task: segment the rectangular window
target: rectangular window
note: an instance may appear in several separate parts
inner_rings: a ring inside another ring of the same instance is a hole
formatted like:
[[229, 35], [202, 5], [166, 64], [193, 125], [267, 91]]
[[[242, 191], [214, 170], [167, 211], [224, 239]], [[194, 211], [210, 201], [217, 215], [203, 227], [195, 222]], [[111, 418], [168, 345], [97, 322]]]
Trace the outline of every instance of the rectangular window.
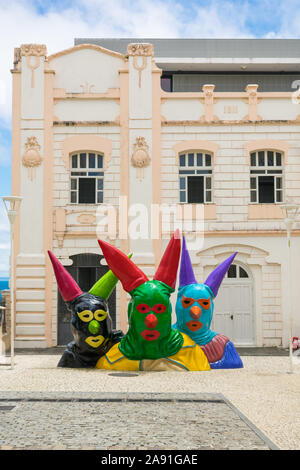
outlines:
[[188, 154], [179, 154], [179, 197], [180, 203], [211, 203], [212, 201], [212, 154], [204, 154], [201, 152], [189, 152]]
[[[271, 204], [283, 202], [283, 185], [282, 181], [283, 169], [281, 168], [282, 162], [282, 154], [279, 152], [275, 152], [271, 150], [262, 151], [254, 152], [250, 154], [250, 161], [251, 165], [250, 170], [250, 202], [252, 203]], [[257, 163], [260, 168], [261, 169], [257, 170]]]
[[92, 204], [103, 203], [103, 180], [104, 176], [103, 165], [103, 155], [92, 153], [80, 153], [79, 155], [75, 154], [71, 156], [71, 166], [72, 168], [70, 182], [70, 202], [73, 204]]

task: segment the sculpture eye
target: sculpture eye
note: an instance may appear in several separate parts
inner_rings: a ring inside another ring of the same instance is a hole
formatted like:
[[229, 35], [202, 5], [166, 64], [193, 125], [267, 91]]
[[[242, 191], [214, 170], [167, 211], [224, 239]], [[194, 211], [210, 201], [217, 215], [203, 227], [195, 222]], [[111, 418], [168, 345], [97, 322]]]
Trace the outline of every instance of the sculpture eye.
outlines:
[[98, 310], [96, 310], [94, 314], [94, 318], [99, 321], [104, 321], [107, 316], [108, 314], [109, 313], [101, 309]]
[[142, 303], [143, 304], [139, 304], [136, 308], [140, 313], [145, 313], [145, 314], [149, 312], [151, 309], [149, 305]]
[[90, 322], [94, 317], [93, 313], [89, 310], [85, 310], [81, 312], [79, 312], [77, 313], [79, 318], [84, 322]]
[[181, 301], [183, 308], [187, 308], [191, 306], [194, 302], [195, 304], [195, 299], [191, 298], [188, 298], [183, 296], [181, 300]]
[[152, 311], [155, 313], [160, 314], [166, 311], [166, 306], [162, 304], [157, 304], [152, 307]]
[[201, 306], [203, 309], [208, 310], [210, 307], [210, 298], [206, 299], [198, 299], [197, 301]]

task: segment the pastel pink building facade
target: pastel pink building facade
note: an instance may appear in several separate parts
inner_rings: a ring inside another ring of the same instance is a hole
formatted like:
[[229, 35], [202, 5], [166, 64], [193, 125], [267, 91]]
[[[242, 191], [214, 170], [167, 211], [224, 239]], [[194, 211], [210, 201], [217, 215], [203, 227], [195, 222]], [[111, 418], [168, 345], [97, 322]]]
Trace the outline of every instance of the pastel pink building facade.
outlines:
[[[16, 348], [44, 348], [67, 343], [70, 316], [63, 310], [47, 252], [49, 248], [79, 281], [90, 276], [90, 283], [105, 267], [97, 240], [98, 236], [128, 253], [133, 250], [135, 261], [151, 278], [168, 241], [169, 229], [160, 214], [155, 229], [159, 236], [142, 238], [120, 235], [120, 226], [129, 228], [137, 214], [132, 208], [146, 207], [149, 214], [162, 205], [174, 206], [180, 212], [186, 205], [192, 209], [191, 218], [195, 221], [198, 205], [204, 216], [204, 240], [200, 249], [190, 252], [196, 276], [200, 283], [217, 264], [237, 250], [235, 263], [225, 280], [216, 301], [213, 329], [229, 336], [237, 346], [272, 346], [287, 347], [289, 343], [289, 306], [294, 311], [294, 333], [300, 335], [300, 223], [296, 221], [292, 231], [291, 297], [288, 293], [287, 250], [284, 212], [279, 205], [290, 200], [300, 204], [300, 108], [294, 91], [261, 91], [254, 81], [239, 91], [219, 91], [215, 84], [204, 83], [199, 91], [166, 91], [162, 89], [163, 63], [178, 69], [178, 58], [158, 58], [152, 42], [133, 42], [129, 40], [124, 53], [87, 42], [48, 56], [46, 45], [30, 44], [16, 49], [13, 72], [13, 97], [12, 194], [23, 196], [20, 213], [15, 224]], [[118, 284], [112, 305], [115, 327], [127, 330], [127, 296]], [[186, 70], [208, 70], [214, 60], [198, 60], [182, 60]], [[106, 221], [99, 225], [101, 207], [113, 208]], [[232, 70], [228, 59], [223, 59], [223, 70]]]

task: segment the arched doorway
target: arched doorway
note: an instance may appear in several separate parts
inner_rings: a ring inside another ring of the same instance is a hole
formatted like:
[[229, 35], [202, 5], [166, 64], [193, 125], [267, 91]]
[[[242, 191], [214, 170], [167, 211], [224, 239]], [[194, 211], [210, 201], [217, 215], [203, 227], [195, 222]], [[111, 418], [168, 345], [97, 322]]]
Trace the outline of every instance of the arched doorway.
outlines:
[[[74, 263], [70, 266], [65, 266], [66, 269], [72, 276], [81, 288], [83, 292], [88, 292], [95, 282], [107, 272], [109, 268], [104, 265], [100, 265], [100, 262], [103, 256], [96, 254], [86, 253], [88, 254], [81, 254], [70, 256], [70, 258]], [[58, 290], [57, 316], [58, 324], [58, 345], [65, 345], [74, 339], [71, 330], [71, 320], [72, 314], [67, 308]], [[114, 290], [108, 302], [109, 311], [113, 321], [113, 328], [116, 327], [116, 291]]]
[[253, 293], [253, 279], [249, 268], [239, 263], [233, 263], [230, 267], [222, 283], [215, 301], [215, 305], [212, 326], [213, 330], [229, 337], [235, 345], [244, 346], [255, 346], [254, 310]]

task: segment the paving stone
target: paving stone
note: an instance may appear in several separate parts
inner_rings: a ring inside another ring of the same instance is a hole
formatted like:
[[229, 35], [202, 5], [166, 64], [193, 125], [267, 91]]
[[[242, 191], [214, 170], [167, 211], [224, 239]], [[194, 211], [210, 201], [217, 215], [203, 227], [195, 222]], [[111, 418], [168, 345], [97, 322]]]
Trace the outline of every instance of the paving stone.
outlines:
[[[124, 394], [94, 394], [89, 396], [85, 393], [72, 394], [62, 393], [29, 393], [1, 392], [0, 399], [5, 400], [5, 405], [15, 406], [12, 410], [0, 412], [0, 449], [77, 449], [134, 450], [138, 449], [153, 450], [240, 449], [269, 449], [269, 443], [261, 437], [225, 402], [220, 394]], [[107, 401], [96, 401], [102, 399]]]

